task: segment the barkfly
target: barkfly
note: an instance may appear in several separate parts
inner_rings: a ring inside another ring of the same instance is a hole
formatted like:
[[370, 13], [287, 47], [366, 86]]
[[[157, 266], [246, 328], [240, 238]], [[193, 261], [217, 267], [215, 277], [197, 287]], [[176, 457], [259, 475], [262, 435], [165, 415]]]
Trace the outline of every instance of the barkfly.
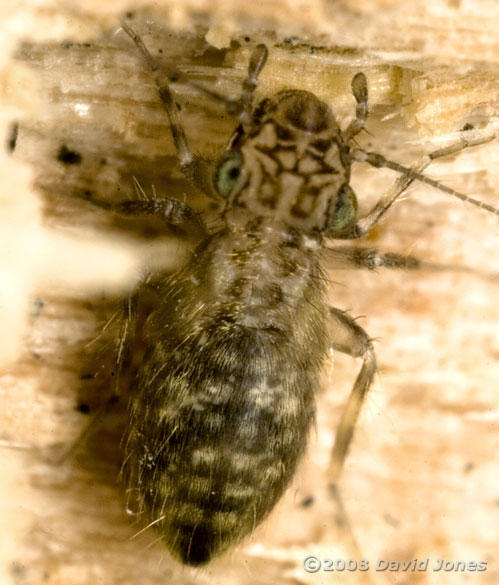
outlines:
[[[467, 139], [429, 154], [413, 168], [406, 168], [375, 153], [351, 147], [353, 140], [364, 128], [368, 113], [368, 89], [365, 75], [357, 72], [351, 83], [356, 105], [355, 119], [342, 131], [330, 107], [310, 92], [289, 89], [254, 105], [253, 94], [269, 54], [266, 46], [260, 43], [253, 50], [239, 100], [230, 99], [180, 73], [170, 74], [157, 63], [138, 34], [125, 23], [121, 26], [135, 44], [149, 68], [169, 121], [181, 171], [201, 192], [223, 204], [217, 229], [209, 229], [188, 204], [168, 197], [112, 203], [93, 201], [98, 205], [126, 215], [154, 214], [170, 226], [181, 227], [198, 242], [189, 262], [173, 275], [160, 276], [154, 285], [161, 301], [154, 307], [144, 326], [145, 353], [134, 385], [125, 444], [124, 477], [127, 485], [129, 506], [156, 529], [174, 556], [187, 565], [203, 565], [251, 532], [267, 516], [284, 493], [305, 450], [315, 415], [315, 402], [321, 368], [329, 348], [363, 359], [338, 429], [328, 476], [332, 491], [340, 475], [361, 407], [377, 369], [371, 339], [350, 315], [328, 305], [323, 268], [325, 262], [336, 267], [414, 269], [429, 266], [414, 257], [351, 246], [326, 247], [326, 240], [358, 239], [367, 234], [415, 179], [499, 216], [499, 210], [449, 188], [420, 173], [432, 160], [486, 141]], [[191, 152], [170, 86], [171, 79], [193, 87], [222, 104], [238, 123], [226, 151], [214, 162]], [[361, 161], [400, 172], [397, 182], [364, 217], [358, 217], [356, 195], [350, 185], [351, 164]]]

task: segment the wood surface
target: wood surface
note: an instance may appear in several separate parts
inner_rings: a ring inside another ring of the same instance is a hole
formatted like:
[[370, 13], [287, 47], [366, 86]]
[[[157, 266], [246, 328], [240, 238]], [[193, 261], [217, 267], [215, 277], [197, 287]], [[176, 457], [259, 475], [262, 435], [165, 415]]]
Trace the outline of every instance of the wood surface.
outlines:
[[[364, 409], [339, 488], [361, 556], [370, 560], [370, 572], [304, 572], [304, 557], [355, 559], [347, 534], [334, 528], [334, 511], [325, 494], [325, 472], [338, 418], [360, 363], [338, 353], [326, 367], [318, 403], [318, 424], [297, 479], [271, 517], [237, 548], [202, 570], [185, 569], [172, 561], [151, 530], [130, 540], [139, 530], [126, 515], [117, 478], [121, 464], [120, 435], [127, 409], [121, 403], [69, 459], [56, 466], [55, 457], [72, 444], [90, 418], [77, 405], [96, 410], [112, 387], [119, 299], [133, 289], [140, 265], [173, 267], [185, 258], [185, 245], [172, 237], [156, 239], [158, 228], [118, 221], [81, 200], [85, 189], [115, 202], [134, 195], [133, 176], [146, 190], [186, 198], [196, 206], [202, 203], [177, 170], [167, 120], [139, 55], [119, 27], [119, 18], [132, 8], [124, 1], [11, 3], [0, 9], [0, 129], [6, 145], [17, 122], [17, 145], [0, 151], [0, 224], [4, 242], [0, 254], [0, 385], [1, 493], [0, 574], [7, 585], [154, 584], [307, 584], [337, 583], [481, 585], [498, 583], [498, 506], [499, 266], [498, 218], [423, 185], [414, 185], [364, 243], [388, 252], [410, 253], [428, 261], [471, 267], [496, 277], [461, 272], [337, 271], [331, 274], [331, 304], [349, 311], [375, 340], [379, 372]], [[368, 77], [370, 117], [359, 144], [410, 166], [420, 155], [457, 139], [466, 123], [483, 133], [498, 131], [499, 93], [499, 7], [495, 1], [281, 1], [173, 1], [133, 2], [133, 23], [153, 52], [226, 95], [237, 95], [252, 45], [265, 41], [271, 53], [256, 94], [260, 99], [284, 88], [307, 89], [329, 103], [344, 128], [355, 110], [349, 80], [361, 70]], [[499, 207], [499, 139], [432, 164], [428, 174], [459, 190]], [[195, 148], [210, 155], [221, 151], [235, 124], [218, 106], [187, 86], [176, 88], [186, 128]], [[365, 212], [392, 182], [395, 174], [358, 164], [351, 182]], [[429, 571], [375, 572], [376, 560], [405, 561], [429, 559]], [[487, 562], [485, 572], [432, 572], [437, 560]], [[62, 164], [61, 147], [81, 155], [81, 164]]]

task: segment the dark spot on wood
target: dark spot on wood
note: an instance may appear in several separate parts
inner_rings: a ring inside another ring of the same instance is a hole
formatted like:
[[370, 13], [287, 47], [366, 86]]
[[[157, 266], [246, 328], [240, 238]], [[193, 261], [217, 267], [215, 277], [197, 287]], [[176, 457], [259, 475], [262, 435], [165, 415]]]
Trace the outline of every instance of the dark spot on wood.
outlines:
[[313, 496], [309, 496], [302, 500], [301, 504], [300, 502], [300, 507], [307, 508], [313, 505], [315, 501], [315, 500]]
[[66, 165], [73, 165], [80, 164], [82, 160], [82, 156], [76, 151], [69, 149], [66, 145], [62, 145], [59, 150], [57, 156], [57, 160]]
[[17, 122], [14, 122], [11, 126], [9, 133], [7, 137], [6, 147], [8, 152], [11, 153], [15, 150], [16, 145], [18, 136], [18, 133], [19, 127]]

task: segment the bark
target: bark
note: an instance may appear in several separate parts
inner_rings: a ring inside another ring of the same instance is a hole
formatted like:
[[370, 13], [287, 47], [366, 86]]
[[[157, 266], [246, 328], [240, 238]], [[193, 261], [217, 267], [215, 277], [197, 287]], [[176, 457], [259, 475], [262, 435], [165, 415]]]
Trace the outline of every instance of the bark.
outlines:
[[[167, 121], [145, 67], [129, 39], [119, 30], [119, 17], [132, 8], [134, 25], [154, 54], [204, 83], [213, 84], [223, 95], [237, 95], [253, 44], [264, 41], [271, 53], [256, 93], [260, 99], [287, 87], [310, 90], [330, 104], [344, 128], [355, 109], [349, 81], [360, 70], [368, 77], [370, 117], [359, 144], [409, 166], [422, 155], [458, 138], [465, 124], [487, 133], [497, 127], [499, 84], [499, 9], [496, 2], [367, 0], [342, 2], [277, 0], [265, 3], [219, 0], [136, 2], [45, 2], [19, 2], [2, 10], [0, 124], [5, 146], [0, 153], [2, 246], [1, 265], [0, 407], [2, 448], [1, 561], [5, 582], [20, 585], [160, 583], [314, 583], [332, 576], [305, 573], [303, 558], [355, 558], [347, 536], [334, 528], [334, 510], [325, 495], [325, 474], [336, 423], [360, 364], [338, 353], [325, 373], [318, 406], [318, 428], [296, 481], [268, 520], [232, 552], [201, 571], [191, 572], [172, 561], [151, 530], [130, 541], [138, 529], [126, 515], [117, 479], [121, 463], [120, 433], [126, 413], [125, 403], [118, 406], [64, 464], [54, 465], [56, 455], [72, 444], [87, 423], [84, 404], [95, 412], [113, 385], [119, 300], [135, 286], [139, 266], [160, 264], [164, 270], [182, 262], [185, 247], [171, 236], [153, 240], [161, 227], [116, 220], [85, 202], [86, 191], [112, 202], [134, 197], [134, 176], [145, 190], [185, 198], [201, 209], [202, 202], [178, 172]], [[423, 185], [414, 185], [363, 243], [387, 251], [412, 254], [428, 261], [471, 267], [496, 277], [453, 271], [338, 271], [331, 274], [331, 304], [353, 314], [376, 341], [379, 374], [365, 405], [339, 488], [361, 555], [371, 563], [366, 582], [497, 583], [497, 392], [499, 378], [497, 217]], [[465, 193], [499, 207], [498, 139], [432, 164], [427, 174]], [[235, 124], [219, 106], [189, 87], [179, 86], [176, 93], [187, 132], [195, 148], [210, 155], [221, 151]], [[368, 210], [396, 175], [357, 164], [351, 180], [363, 212]], [[376, 560], [405, 561], [430, 559], [426, 573], [375, 572]], [[487, 562], [486, 572], [432, 572], [437, 560]], [[333, 577], [358, 584], [367, 575], [346, 571]]]

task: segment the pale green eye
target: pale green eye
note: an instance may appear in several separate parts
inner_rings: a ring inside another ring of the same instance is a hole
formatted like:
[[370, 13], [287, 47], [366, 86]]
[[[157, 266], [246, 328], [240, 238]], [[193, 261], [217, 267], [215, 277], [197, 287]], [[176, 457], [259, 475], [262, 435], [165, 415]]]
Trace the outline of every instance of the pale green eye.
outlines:
[[329, 219], [329, 232], [332, 234], [341, 234], [355, 222], [357, 214], [357, 199], [355, 194], [349, 185], [343, 185], [338, 194], [334, 204], [334, 209], [333, 209]]
[[216, 191], [224, 198], [229, 197], [239, 177], [243, 162], [241, 154], [236, 151], [235, 151], [224, 154], [217, 168], [214, 179]]

